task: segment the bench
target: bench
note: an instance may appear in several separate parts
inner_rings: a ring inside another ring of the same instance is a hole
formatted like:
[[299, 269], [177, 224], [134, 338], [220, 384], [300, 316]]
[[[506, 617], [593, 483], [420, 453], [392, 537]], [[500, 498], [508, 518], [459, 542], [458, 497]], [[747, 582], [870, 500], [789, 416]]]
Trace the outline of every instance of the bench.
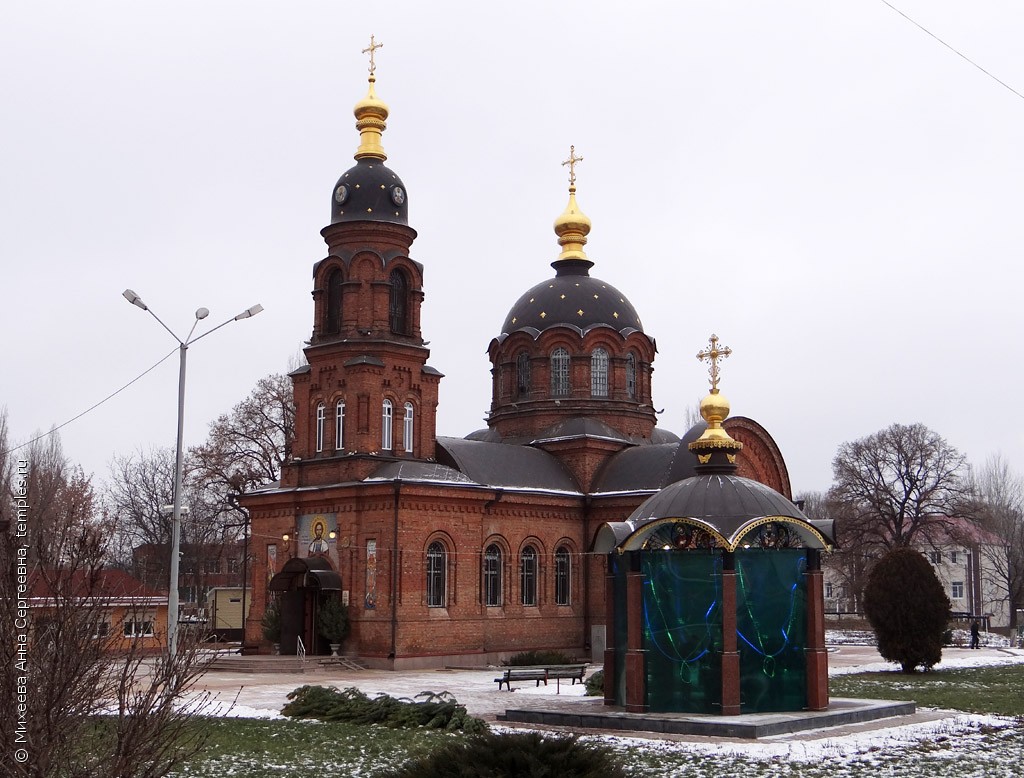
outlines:
[[537, 687], [542, 681], [546, 686], [549, 680], [559, 682], [563, 679], [571, 679], [573, 685], [577, 682], [583, 683], [583, 678], [587, 664], [580, 664], [576, 665], [528, 666], [504, 668], [500, 677], [494, 679], [498, 684], [499, 692], [503, 684], [511, 691], [511, 681], [525, 681], [534, 680]]

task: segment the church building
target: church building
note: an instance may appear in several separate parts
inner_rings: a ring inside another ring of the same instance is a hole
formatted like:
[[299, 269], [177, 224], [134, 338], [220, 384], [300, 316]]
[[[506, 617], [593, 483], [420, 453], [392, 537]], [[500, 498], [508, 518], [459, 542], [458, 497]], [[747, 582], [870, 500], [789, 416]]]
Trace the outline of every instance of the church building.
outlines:
[[[439, 436], [435, 424], [444, 375], [430, 360], [420, 310], [427, 302], [429, 258], [417, 262], [409, 210], [416, 197], [387, 162], [382, 140], [390, 110], [375, 92], [374, 44], [371, 38], [369, 92], [354, 108], [358, 141], [354, 164], [332, 188], [330, 220], [321, 232], [328, 251], [313, 267], [312, 332], [305, 350], [307, 365], [292, 373], [296, 411], [295, 439], [280, 481], [241, 498], [251, 515], [252, 601], [246, 639], [271, 651], [260, 625], [264, 612], [273, 602], [280, 611], [280, 652], [328, 653], [317, 626], [318, 610], [326, 598], [339, 598], [347, 608], [350, 630], [341, 650], [375, 668], [401, 668], [494, 663], [525, 650], [553, 650], [602, 663], [610, 639], [607, 554], [594, 546], [602, 527], [622, 521], [662, 488], [694, 475], [698, 460], [689, 447], [706, 430], [703, 422], [680, 436], [659, 427], [653, 399], [656, 344], [630, 300], [614, 286], [592, 275], [595, 264], [585, 250], [592, 224], [577, 204], [575, 148], [569, 150], [567, 207], [555, 220], [551, 257], [537, 257], [538, 279], [549, 261], [555, 273], [510, 301], [505, 319], [493, 321], [489, 346], [493, 390], [485, 428], [462, 437]], [[732, 417], [723, 426], [742, 447], [736, 454], [736, 473], [792, 498], [789, 477], [779, 449], [765, 430], [750, 418]], [[651, 280], [630, 276], [626, 266], [607, 259], [601, 266], [640, 296]]]

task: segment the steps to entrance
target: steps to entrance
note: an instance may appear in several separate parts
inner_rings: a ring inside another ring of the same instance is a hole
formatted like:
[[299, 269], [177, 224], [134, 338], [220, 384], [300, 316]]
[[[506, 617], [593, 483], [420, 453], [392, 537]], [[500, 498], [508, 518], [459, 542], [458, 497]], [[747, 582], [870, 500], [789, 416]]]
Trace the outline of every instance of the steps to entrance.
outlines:
[[293, 656], [247, 656], [230, 654], [218, 656], [208, 667], [208, 671], [218, 671], [244, 673], [278, 673], [301, 674], [332, 670], [347, 670], [356, 671], [365, 670], [367, 666], [358, 658], [350, 657], [311, 657], [301, 658]]

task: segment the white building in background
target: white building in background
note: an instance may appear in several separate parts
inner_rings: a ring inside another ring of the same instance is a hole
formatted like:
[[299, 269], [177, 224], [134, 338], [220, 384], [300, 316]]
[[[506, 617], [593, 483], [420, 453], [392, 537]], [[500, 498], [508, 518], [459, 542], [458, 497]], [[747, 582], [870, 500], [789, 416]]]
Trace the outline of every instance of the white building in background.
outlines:
[[[966, 625], [975, 618], [980, 619], [985, 630], [1004, 631], [1010, 627], [1011, 606], [1006, 575], [1008, 564], [1008, 546], [997, 537], [974, 526], [965, 520], [957, 520], [947, 533], [931, 542], [917, 547], [931, 563], [937, 576], [950, 600], [954, 619]], [[825, 611], [832, 621], [841, 620], [844, 614], [859, 614], [860, 608], [829, 555], [823, 555]]]

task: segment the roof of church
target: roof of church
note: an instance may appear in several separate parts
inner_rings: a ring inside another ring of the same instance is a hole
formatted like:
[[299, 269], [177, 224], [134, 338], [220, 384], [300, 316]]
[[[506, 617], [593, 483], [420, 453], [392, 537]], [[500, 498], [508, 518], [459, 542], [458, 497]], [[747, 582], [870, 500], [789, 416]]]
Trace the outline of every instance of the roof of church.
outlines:
[[355, 154], [356, 164], [339, 178], [332, 193], [332, 210], [331, 223], [355, 221], [380, 221], [408, 225], [408, 197], [404, 184], [394, 172], [384, 164], [387, 157], [381, 142], [389, 112], [388, 106], [376, 95], [374, 53], [382, 45], [375, 43], [371, 35], [371, 46], [363, 52], [369, 53], [370, 59], [367, 95], [356, 104], [353, 112], [356, 118], [356, 128], [360, 133], [360, 143]]
[[554, 228], [562, 251], [552, 265], [556, 271], [556, 276], [534, 286], [519, 298], [508, 314], [502, 327], [503, 336], [521, 330], [531, 331], [535, 334], [556, 326], [572, 326], [582, 334], [595, 327], [606, 326], [626, 335], [631, 331], [644, 332], [636, 310], [623, 294], [610, 285], [588, 274], [593, 264], [584, 251], [592, 221], [580, 210], [576, 200], [575, 165], [584, 158], [575, 156], [575, 148], [571, 147], [570, 157], [562, 164], [570, 167], [568, 204], [562, 214], [555, 219]]
[[354, 221], [381, 221], [408, 225], [408, 196], [404, 184], [398, 176], [380, 160], [364, 158], [342, 175], [335, 184], [331, 204], [331, 223]]
[[531, 447], [445, 437], [438, 437], [437, 442], [437, 460], [463, 473], [478, 484], [497, 487], [533, 489], [579, 494], [581, 490], [570, 472], [560, 460], [545, 451]]
[[537, 333], [556, 326], [571, 326], [583, 334], [595, 327], [606, 326], [625, 334], [633, 330], [642, 332], [643, 328], [636, 310], [620, 291], [601, 280], [590, 276], [587, 267], [580, 262], [559, 268], [555, 277], [547, 279], [524, 293], [511, 308], [502, 326], [502, 334], [531, 329]]

